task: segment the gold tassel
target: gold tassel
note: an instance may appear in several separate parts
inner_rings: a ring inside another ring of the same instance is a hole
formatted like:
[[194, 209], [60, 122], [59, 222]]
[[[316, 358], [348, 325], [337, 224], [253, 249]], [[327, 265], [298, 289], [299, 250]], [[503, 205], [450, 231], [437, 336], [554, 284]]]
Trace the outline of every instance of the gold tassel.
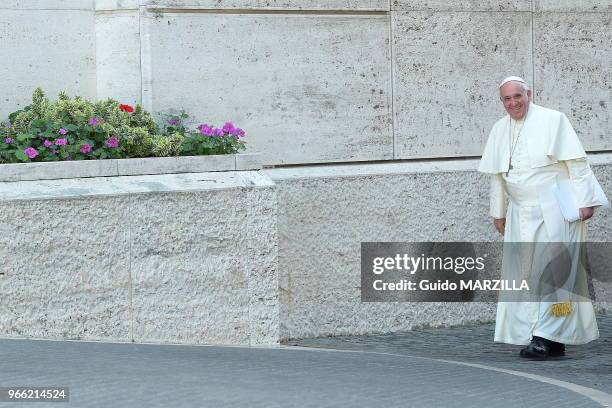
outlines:
[[566, 302], [556, 303], [551, 306], [550, 312], [552, 316], [559, 317], [567, 316], [571, 313], [572, 309], [572, 305], [570, 301], [564, 301]]

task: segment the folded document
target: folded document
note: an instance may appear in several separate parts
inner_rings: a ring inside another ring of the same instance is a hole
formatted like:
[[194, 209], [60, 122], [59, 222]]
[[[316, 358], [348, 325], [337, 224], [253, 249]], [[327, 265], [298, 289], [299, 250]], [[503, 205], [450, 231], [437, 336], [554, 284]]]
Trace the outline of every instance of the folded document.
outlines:
[[[573, 185], [574, 181], [569, 179], [559, 181], [550, 188], [558, 203], [564, 218], [568, 221], [572, 222], [580, 219], [579, 206], [575, 198], [574, 187]], [[598, 206], [609, 207], [610, 204], [601, 186], [594, 176], [592, 175], [590, 181], [593, 194], [593, 206]]]

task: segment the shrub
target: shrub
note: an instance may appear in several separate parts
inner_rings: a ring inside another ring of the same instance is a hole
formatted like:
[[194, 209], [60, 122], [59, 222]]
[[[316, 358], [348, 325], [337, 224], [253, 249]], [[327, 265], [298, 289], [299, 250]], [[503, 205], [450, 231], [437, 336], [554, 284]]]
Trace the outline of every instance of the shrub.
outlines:
[[61, 92], [56, 101], [49, 101], [41, 89], [37, 88], [33, 94], [31, 104], [9, 115], [9, 121], [0, 123], [0, 163], [120, 158], [218, 154], [233, 154], [244, 149], [244, 131], [228, 122], [221, 128], [202, 123], [196, 130], [189, 130], [184, 126], [188, 116], [185, 112], [165, 117], [161, 130], [149, 114], [139, 104], [134, 107], [110, 99], [94, 102], [79, 97], [71, 98]]

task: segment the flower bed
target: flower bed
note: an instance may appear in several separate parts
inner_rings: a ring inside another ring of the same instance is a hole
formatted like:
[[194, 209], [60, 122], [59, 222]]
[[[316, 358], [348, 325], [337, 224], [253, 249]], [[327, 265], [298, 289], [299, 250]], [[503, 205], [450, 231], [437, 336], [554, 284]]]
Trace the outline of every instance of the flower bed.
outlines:
[[0, 123], [0, 163], [16, 163], [131, 158], [235, 154], [245, 149], [243, 138], [246, 133], [228, 121], [220, 128], [205, 123], [200, 125], [194, 130], [188, 130], [185, 124], [188, 117], [185, 113], [166, 116], [161, 127], [157, 125], [150, 115], [140, 105], [132, 106], [109, 99], [95, 103], [79, 97], [71, 98], [61, 92], [56, 101], [50, 101], [39, 87], [34, 92], [31, 105], [9, 115], [9, 121]]

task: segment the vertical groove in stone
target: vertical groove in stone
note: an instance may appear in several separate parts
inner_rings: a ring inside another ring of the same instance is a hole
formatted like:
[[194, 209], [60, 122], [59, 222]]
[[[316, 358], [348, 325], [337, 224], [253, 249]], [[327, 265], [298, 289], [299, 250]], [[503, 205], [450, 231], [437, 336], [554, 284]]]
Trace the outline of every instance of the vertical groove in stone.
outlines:
[[141, 94], [141, 102], [144, 109], [151, 112], [153, 110], [152, 101], [153, 103], [152, 86], [152, 78], [150, 33], [146, 16], [147, 11], [145, 7], [141, 6], [139, 9], [139, 26], [140, 50]]
[[394, 88], [395, 84], [394, 82], [393, 57], [393, 20], [391, 8], [392, 4], [392, 0], [389, 0], [389, 52], [390, 88], [390, 99], [391, 121], [392, 143], [392, 158], [393, 160], [397, 159], [396, 154], [395, 120]]
[[[128, 289], [130, 325], [129, 327], [130, 341], [133, 342], [135, 341], [134, 328], [134, 320], [133, 297], [133, 288], [132, 265], [132, 226], [130, 223], [128, 227]], [[132, 208], [132, 201], [134, 196], [132, 195], [127, 201], [128, 206], [127, 211], [130, 219], [133, 219]]]

